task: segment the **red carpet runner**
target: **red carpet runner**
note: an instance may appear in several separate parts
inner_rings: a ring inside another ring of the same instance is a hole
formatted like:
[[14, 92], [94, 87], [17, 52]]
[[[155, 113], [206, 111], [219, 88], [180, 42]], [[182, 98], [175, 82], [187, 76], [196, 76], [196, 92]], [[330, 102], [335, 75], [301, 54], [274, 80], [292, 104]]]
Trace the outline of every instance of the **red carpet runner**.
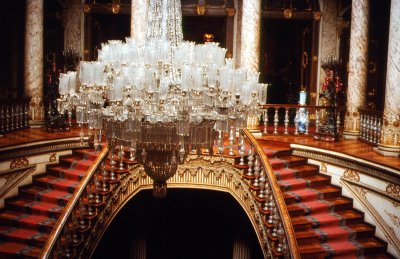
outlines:
[[391, 258], [386, 253], [386, 244], [374, 237], [374, 227], [363, 221], [363, 214], [352, 208], [352, 200], [341, 196], [341, 189], [330, 184], [330, 176], [319, 174], [317, 166], [307, 164], [307, 159], [291, 155], [290, 148], [273, 144], [269, 145], [261, 141], [265, 153], [268, 157], [284, 196], [295, 232], [297, 241], [302, 258], [365, 258]]
[[75, 150], [72, 156], [61, 157], [59, 165], [52, 165], [48, 167], [45, 174], [37, 175], [33, 177], [33, 183], [19, 188], [19, 195], [5, 200], [5, 208], [0, 211], [0, 258], [37, 258], [63, 209], [68, 202], [76, 188], [90, 166], [97, 157], [98, 153], [91, 150]]

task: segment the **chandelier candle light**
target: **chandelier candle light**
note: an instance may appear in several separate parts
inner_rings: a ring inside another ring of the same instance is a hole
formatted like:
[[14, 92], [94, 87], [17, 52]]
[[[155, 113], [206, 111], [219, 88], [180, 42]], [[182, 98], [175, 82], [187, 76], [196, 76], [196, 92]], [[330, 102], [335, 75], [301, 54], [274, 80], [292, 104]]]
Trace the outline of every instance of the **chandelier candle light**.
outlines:
[[[141, 163], [145, 171], [154, 181], [153, 192], [155, 197], [166, 197], [166, 181], [175, 174], [179, 164], [183, 163], [187, 154], [191, 152], [199, 153], [207, 152], [212, 156], [214, 143], [221, 156], [224, 151], [223, 132], [230, 134], [229, 148], [232, 156], [232, 147], [236, 138], [235, 131], [244, 127], [248, 116], [259, 115], [258, 103], [262, 96], [258, 94], [263, 90], [265, 84], [258, 83], [260, 73], [239, 68], [235, 69], [233, 59], [225, 59], [226, 49], [219, 47], [217, 43], [196, 44], [182, 40], [181, 7], [179, 0], [150, 0], [146, 44], [141, 45], [131, 38], [126, 38], [126, 42], [111, 40], [103, 44], [96, 62], [81, 61], [78, 76], [70, 72], [60, 75], [60, 93], [59, 106], [60, 112], [71, 111], [75, 108], [77, 120], [80, 125], [88, 124], [95, 132], [95, 145], [98, 145], [97, 131], [101, 139], [101, 129], [104, 129], [110, 148], [110, 163], [111, 169], [110, 178], [115, 177], [113, 170], [123, 169], [123, 151], [129, 150], [130, 156], [129, 160]], [[117, 169], [114, 152], [118, 146], [120, 163]], [[75, 84], [79, 90], [75, 91]]]

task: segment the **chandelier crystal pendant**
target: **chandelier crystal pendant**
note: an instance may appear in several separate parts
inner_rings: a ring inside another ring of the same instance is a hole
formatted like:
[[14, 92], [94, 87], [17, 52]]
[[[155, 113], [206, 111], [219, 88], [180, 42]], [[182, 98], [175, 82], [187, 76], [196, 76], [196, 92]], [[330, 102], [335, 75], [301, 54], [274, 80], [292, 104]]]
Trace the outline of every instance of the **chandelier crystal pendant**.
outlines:
[[[217, 43], [196, 44], [192, 42], [183, 41], [181, 5], [180, 0], [150, 0], [147, 28], [146, 43], [142, 44], [129, 37], [125, 42], [114, 40], [103, 43], [98, 55], [98, 61], [80, 61], [79, 74], [73, 73], [61, 74], [59, 107], [61, 111], [70, 109], [71, 104], [75, 107], [78, 123], [82, 125], [87, 124], [101, 137], [103, 129], [110, 146], [111, 176], [116, 168], [114, 158], [114, 149], [118, 146], [120, 155], [129, 149], [131, 162], [136, 161], [142, 164], [147, 175], [154, 180], [154, 197], [165, 197], [167, 188], [166, 181], [176, 173], [179, 164], [183, 163], [187, 155], [191, 152], [198, 154], [206, 152], [213, 156], [213, 146], [217, 145], [217, 150], [222, 154], [224, 150], [223, 132], [233, 132], [246, 126], [247, 116], [258, 115], [259, 92], [263, 91], [263, 84], [258, 83], [259, 73], [241, 68], [235, 69], [233, 59], [225, 59], [226, 49], [219, 47]], [[75, 88], [70, 85], [77, 81]], [[121, 156], [120, 169], [123, 162]], [[230, 140], [232, 146], [234, 141]]]

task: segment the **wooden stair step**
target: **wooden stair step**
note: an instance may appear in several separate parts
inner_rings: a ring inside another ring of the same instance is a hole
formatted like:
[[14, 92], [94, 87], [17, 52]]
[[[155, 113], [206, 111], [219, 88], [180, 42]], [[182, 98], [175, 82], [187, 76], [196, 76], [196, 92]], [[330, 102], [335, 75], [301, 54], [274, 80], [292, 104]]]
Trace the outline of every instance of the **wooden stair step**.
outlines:
[[298, 250], [300, 254], [302, 259], [321, 259], [325, 258], [325, 249], [319, 244], [309, 244], [305, 245], [302, 245], [298, 247]]
[[33, 185], [33, 186], [24, 187], [19, 190], [21, 195], [37, 201], [44, 201], [54, 203], [56, 203], [61, 206], [65, 206], [68, 202], [69, 200], [72, 196], [73, 195], [65, 191], [50, 189], [37, 186]]
[[49, 234], [48, 233], [40, 232], [36, 230], [22, 228], [18, 228], [10, 227], [0, 226], [0, 238], [1, 240], [5, 240], [13, 242], [24, 243], [28, 245], [32, 245], [38, 247], [43, 247], [49, 236]]
[[356, 237], [359, 238], [363, 238], [374, 237], [375, 232], [375, 228], [363, 223], [356, 223], [354, 224], [347, 224], [346, 226], [356, 233]]
[[315, 244], [320, 244], [320, 240], [319, 236], [314, 230], [311, 229], [307, 230], [299, 231], [295, 232], [295, 236], [297, 241], [298, 246], [308, 245]]
[[321, 187], [326, 186], [330, 184], [331, 179], [330, 177], [319, 174], [314, 175], [301, 178], [309, 182], [309, 186], [310, 188]]
[[[39, 258], [40, 255], [42, 250], [41, 248], [30, 246], [26, 246], [26, 244], [19, 243], [15, 242], [9, 242], [5, 241], [7, 242], [0, 243], [0, 258], [4, 259], [11, 258], [27, 258], [25, 259], [34, 258]], [[24, 253], [23, 254], [19, 254], [20, 250], [21, 252], [23, 249]]]
[[57, 204], [42, 202], [38, 202], [30, 199], [22, 198], [21, 199], [20, 197], [15, 199], [6, 201], [6, 208], [9, 209], [28, 214], [40, 215], [47, 216], [53, 218], [58, 218], [61, 213], [61, 212], [64, 207], [56, 205]]
[[74, 180], [68, 179], [64, 179], [50, 175], [42, 175], [38, 177], [34, 177], [34, 184], [36, 184], [41, 187], [45, 188], [49, 188], [67, 191], [72, 194], [77, 186], [78, 186], [79, 182]]
[[365, 254], [374, 255], [372, 254], [386, 252], [387, 246], [387, 244], [374, 237], [369, 237], [371, 238], [358, 239], [357, 241], [363, 249]]
[[323, 199], [326, 199], [340, 197], [341, 195], [341, 188], [330, 185], [326, 186], [322, 186], [311, 188], [319, 192], [323, 195]]
[[293, 170], [297, 171], [297, 176], [301, 178], [306, 177], [312, 176], [317, 174], [318, 172], [319, 174], [319, 167], [314, 165], [306, 164], [305, 165], [289, 167]]
[[[352, 208], [352, 200], [341, 196], [337, 197], [325, 199], [325, 201], [327, 201], [331, 203], [335, 206], [334, 209], [337, 210], [349, 209]], [[296, 195], [290, 192], [283, 192], [283, 195], [286, 205], [299, 203], [301, 202], [296, 201]], [[314, 197], [313, 196], [312, 190], [309, 194], [310, 198]], [[306, 198], [309, 196], [305, 194], [302, 196]], [[298, 190], [297, 193], [301, 192], [301, 190]]]
[[63, 166], [57, 165], [56, 166], [52, 166], [47, 168], [47, 171], [48, 175], [52, 175], [59, 178], [64, 178], [72, 180], [80, 181], [84, 176], [86, 172], [81, 170], [72, 170], [69, 168]]
[[312, 223], [303, 216], [299, 216], [297, 217], [292, 217], [291, 220], [292, 225], [295, 232], [308, 230], [312, 228]]
[[281, 156], [277, 158], [286, 161], [288, 167], [296, 167], [304, 165], [307, 163], [307, 158], [302, 157], [298, 156], [291, 155], [289, 156]]
[[342, 217], [344, 219], [345, 219], [346, 224], [353, 224], [363, 222], [364, 216], [363, 214], [358, 212], [353, 209], [348, 209], [350, 210], [336, 211], [335, 212], [335, 213]]
[[40, 215], [36, 215], [26, 214], [10, 210], [6, 210], [0, 213], [0, 224], [4, 226], [15, 227], [20, 227], [39, 230], [42, 232], [46, 232], [50, 233], [55, 225], [56, 221], [55, 219]]
[[60, 159], [59, 162], [60, 166], [65, 166], [63, 167], [71, 168], [72, 166], [73, 165], [77, 163], [83, 166], [88, 167], [93, 163], [93, 160], [83, 160], [83, 158], [78, 156], [71, 156]]

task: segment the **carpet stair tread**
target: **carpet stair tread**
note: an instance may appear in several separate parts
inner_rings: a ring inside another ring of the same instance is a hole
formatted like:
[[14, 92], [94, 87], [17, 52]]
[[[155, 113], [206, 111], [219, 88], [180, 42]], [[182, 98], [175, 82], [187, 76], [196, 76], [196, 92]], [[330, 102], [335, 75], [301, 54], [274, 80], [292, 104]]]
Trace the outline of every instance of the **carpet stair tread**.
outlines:
[[72, 169], [67, 167], [56, 165], [58, 166], [54, 166], [48, 167], [48, 169], [47, 170], [49, 174], [54, 176], [68, 179], [72, 180], [79, 181], [84, 177], [85, 173], [85, 171], [84, 170], [80, 170]]
[[42, 187], [46, 188], [57, 189], [67, 191], [70, 193], [73, 193], [75, 189], [78, 185], [80, 181], [57, 177], [52, 175], [46, 175], [42, 176], [36, 177], [34, 179], [34, 184], [37, 184]]
[[42, 232], [35, 230], [23, 228], [19, 228], [0, 226], [0, 238], [1, 240], [12, 241], [22, 243], [24, 243], [28, 245], [43, 246], [45, 243], [49, 235], [48, 233]]
[[4, 259], [11, 258], [20, 258], [21, 256], [24, 258], [37, 258], [40, 256], [42, 249], [37, 247], [32, 246], [28, 246], [25, 244], [14, 242], [2, 242], [4, 243], [0, 243], [0, 258]]
[[65, 206], [69, 200], [72, 196], [73, 195], [65, 191], [45, 188], [44, 188], [32, 185], [31, 187], [20, 190], [21, 194], [25, 196], [26, 197], [39, 201], [45, 201], [51, 203], [57, 203], [57, 204]]
[[57, 220], [41, 215], [36, 215], [20, 213], [15, 211], [7, 210], [0, 213], [0, 223], [4, 226], [21, 227], [43, 231], [51, 232], [51, 231], [55, 224]]
[[13, 200], [6, 203], [7, 208], [9, 208], [23, 213], [39, 215], [47, 216], [55, 218], [55, 217], [61, 213], [61, 211], [64, 207], [65, 206], [60, 206], [54, 203], [42, 202], [35, 201], [31, 199], [22, 198], [18, 198], [18, 199]]

